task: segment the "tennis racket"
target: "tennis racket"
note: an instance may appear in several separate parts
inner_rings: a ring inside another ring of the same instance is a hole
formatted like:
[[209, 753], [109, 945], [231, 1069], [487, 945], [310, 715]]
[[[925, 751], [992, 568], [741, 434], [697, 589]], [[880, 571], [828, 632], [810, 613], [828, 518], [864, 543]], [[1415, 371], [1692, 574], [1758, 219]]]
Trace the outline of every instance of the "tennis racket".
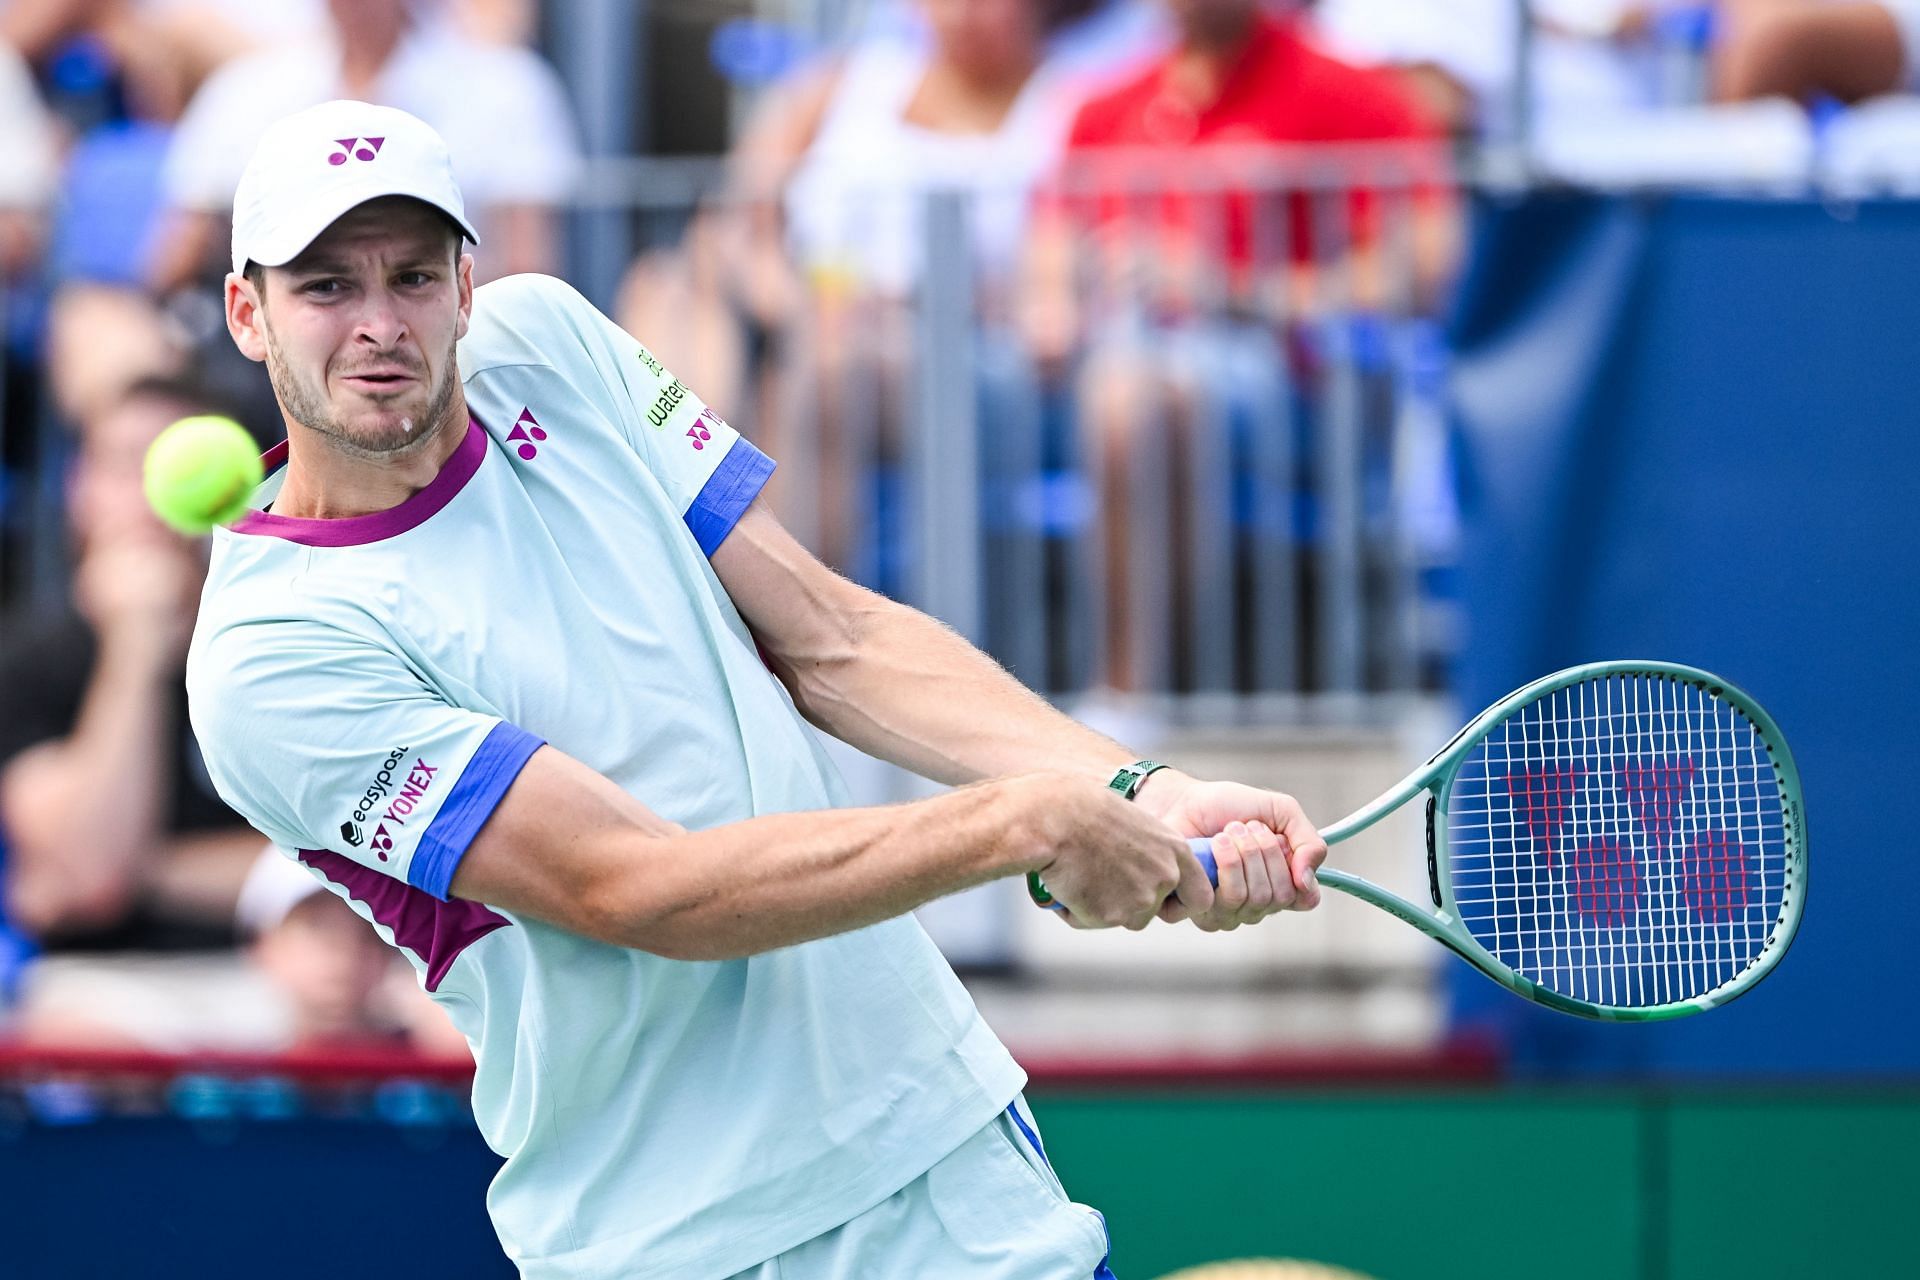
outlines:
[[[1805, 819], [1799, 776], [1777, 724], [1747, 694], [1704, 670], [1659, 662], [1607, 662], [1574, 667], [1533, 682], [1481, 713], [1427, 762], [1374, 802], [1321, 832], [1330, 846], [1353, 836], [1425, 793], [1430, 904], [1409, 902], [1363, 878], [1329, 866], [1318, 871], [1319, 882], [1385, 910], [1442, 942], [1491, 978], [1530, 1000], [1577, 1016], [1618, 1021], [1664, 1020], [1705, 1011], [1745, 993], [1771, 971], [1789, 947], [1803, 912], [1807, 883]], [[1209, 839], [1191, 844], [1210, 879], [1218, 879]], [[1057, 906], [1036, 880], [1035, 901]]]

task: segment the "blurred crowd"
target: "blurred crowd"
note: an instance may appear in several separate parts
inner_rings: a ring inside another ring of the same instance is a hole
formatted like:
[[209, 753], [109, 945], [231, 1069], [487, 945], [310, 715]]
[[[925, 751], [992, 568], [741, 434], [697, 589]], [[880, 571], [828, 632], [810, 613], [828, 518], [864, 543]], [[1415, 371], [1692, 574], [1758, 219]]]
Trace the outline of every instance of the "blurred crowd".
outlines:
[[[617, 318], [785, 467], [771, 495], [816, 551], [850, 572], [888, 586], [888, 529], [875, 536], [853, 459], [895, 456], [915, 418], [916, 300], [955, 263], [978, 320], [972, 357], [987, 454], [1074, 460], [1100, 599], [1091, 684], [1136, 689], [1172, 661], [1133, 622], [1192, 603], [1198, 582], [1132, 572], [1146, 560], [1194, 561], [1181, 506], [1197, 501], [1180, 460], [1212, 422], [1230, 422], [1230, 456], [1252, 458], [1327, 363], [1327, 317], [1384, 316], [1387, 331], [1439, 308], [1461, 252], [1460, 159], [1509, 150], [1535, 175], [1591, 182], [1801, 183], [1816, 175], [1897, 191], [1920, 186], [1920, 108], [1910, 97], [1920, 0], [1419, 0], [872, 0], [840, 41], [734, 87], [742, 109], [722, 183], [617, 281]], [[140, 458], [159, 429], [191, 412], [231, 414], [271, 445], [282, 429], [262, 372], [231, 349], [220, 304], [231, 188], [262, 129], [281, 114], [336, 96], [410, 109], [444, 134], [481, 235], [478, 276], [563, 270], [567, 206], [584, 172], [580, 102], [538, 48], [569, 6], [514, 0], [8, 0], [0, 4], [0, 247], [0, 607], [0, 952], [8, 1035], [161, 1049], [388, 1042], [464, 1051], [366, 924], [218, 803], [186, 724], [181, 676], [206, 550], [158, 525], [140, 497]], [[23, 522], [64, 527], [65, 590], [27, 592]], [[936, 189], [965, 197], [944, 241], [921, 197]]]
[[[231, 191], [260, 131], [282, 114], [338, 96], [400, 105], [434, 124], [447, 139], [487, 249], [480, 275], [557, 270], [560, 210], [581, 162], [573, 110], [554, 68], [529, 46], [536, 14], [525, 0], [273, 0], [16, 0], [0, 9], [0, 97], [13, 144], [0, 159], [7, 219], [0, 247], [8, 288], [5, 400], [6, 527], [58, 518], [67, 530], [65, 591], [8, 590], [0, 664], [0, 915], [15, 962], [1, 964], [11, 1036], [28, 1042], [162, 1050], [401, 1045], [464, 1055], [465, 1047], [388, 948], [339, 898], [242, 824], [214, 795], [185, 716], [183, 668], [205, 564], [205, 546], [161, 526], [141, 495], [145, 448], [172, 421], [201, 412], [234, 416], [270, 446], [283, 432], [264, 374], [233, 351], [221, 303]], [[29, 577], [15, 539], [0, 589]]]

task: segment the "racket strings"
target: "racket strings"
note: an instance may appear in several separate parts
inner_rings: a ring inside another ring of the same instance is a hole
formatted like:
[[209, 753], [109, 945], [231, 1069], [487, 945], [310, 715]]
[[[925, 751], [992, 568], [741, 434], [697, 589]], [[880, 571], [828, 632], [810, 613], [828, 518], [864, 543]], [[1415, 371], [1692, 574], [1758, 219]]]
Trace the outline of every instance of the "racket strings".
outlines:
[[1779, 778], [1762, 734], [1738, 709], [1697, 684], [1666, 676], [1617, 674], [1571, 684], [1525, 706], [1497, 725], [1463, 762], [1449, 794], [1450, 891], [1465, 926], [1495, 958], [1549, 991], [1594, 1004], [1625, 1008], [1676, 1004], [1724, 987], [1752, 967], [1766, 951], [1785, 910], [1791, 852]]

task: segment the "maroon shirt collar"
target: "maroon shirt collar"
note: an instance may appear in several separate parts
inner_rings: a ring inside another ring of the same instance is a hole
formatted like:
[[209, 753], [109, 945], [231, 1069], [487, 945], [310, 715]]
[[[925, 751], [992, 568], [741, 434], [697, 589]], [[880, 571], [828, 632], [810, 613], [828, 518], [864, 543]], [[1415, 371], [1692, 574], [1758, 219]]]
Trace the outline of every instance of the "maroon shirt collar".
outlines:
[[[342, 547], [370, 544], [408, 532], [438, 513], [464, 488], [488, 453], [488, 437], [477, 421], [470, 417], [464, 438], [430, 483], [393, 508], [364, 515], [331, 519], [288, 517], [252, 509], [230, 527], [234, 532], [253, 536], [268, 536], [314, 547]], [[264, 455], [263, 464], [269, 472], [285, 464], [289, 445], [283, 440]]]

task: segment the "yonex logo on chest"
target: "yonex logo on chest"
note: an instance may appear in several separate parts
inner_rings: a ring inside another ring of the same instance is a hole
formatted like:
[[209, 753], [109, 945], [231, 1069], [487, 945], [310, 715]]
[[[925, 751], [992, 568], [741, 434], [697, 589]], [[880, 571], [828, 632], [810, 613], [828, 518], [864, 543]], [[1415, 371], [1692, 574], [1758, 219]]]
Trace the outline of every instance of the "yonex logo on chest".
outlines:
[[522, 460], [532, 461], [538, 454], [537, 442], [547, 441], [548, 433], [540, 425], [529, 408], [524, 408], [507, 438], [509, 442], [518, 442], [517, 451]]
[[344, 165], [350, 158], [365, 162], [374, 160], [378, 155], [386, 140], [383, 136], [382, 137], [356, 138], [334, 139], [335, 145], [340, 149], [329, 156], [329, 164], [336, 166]]

